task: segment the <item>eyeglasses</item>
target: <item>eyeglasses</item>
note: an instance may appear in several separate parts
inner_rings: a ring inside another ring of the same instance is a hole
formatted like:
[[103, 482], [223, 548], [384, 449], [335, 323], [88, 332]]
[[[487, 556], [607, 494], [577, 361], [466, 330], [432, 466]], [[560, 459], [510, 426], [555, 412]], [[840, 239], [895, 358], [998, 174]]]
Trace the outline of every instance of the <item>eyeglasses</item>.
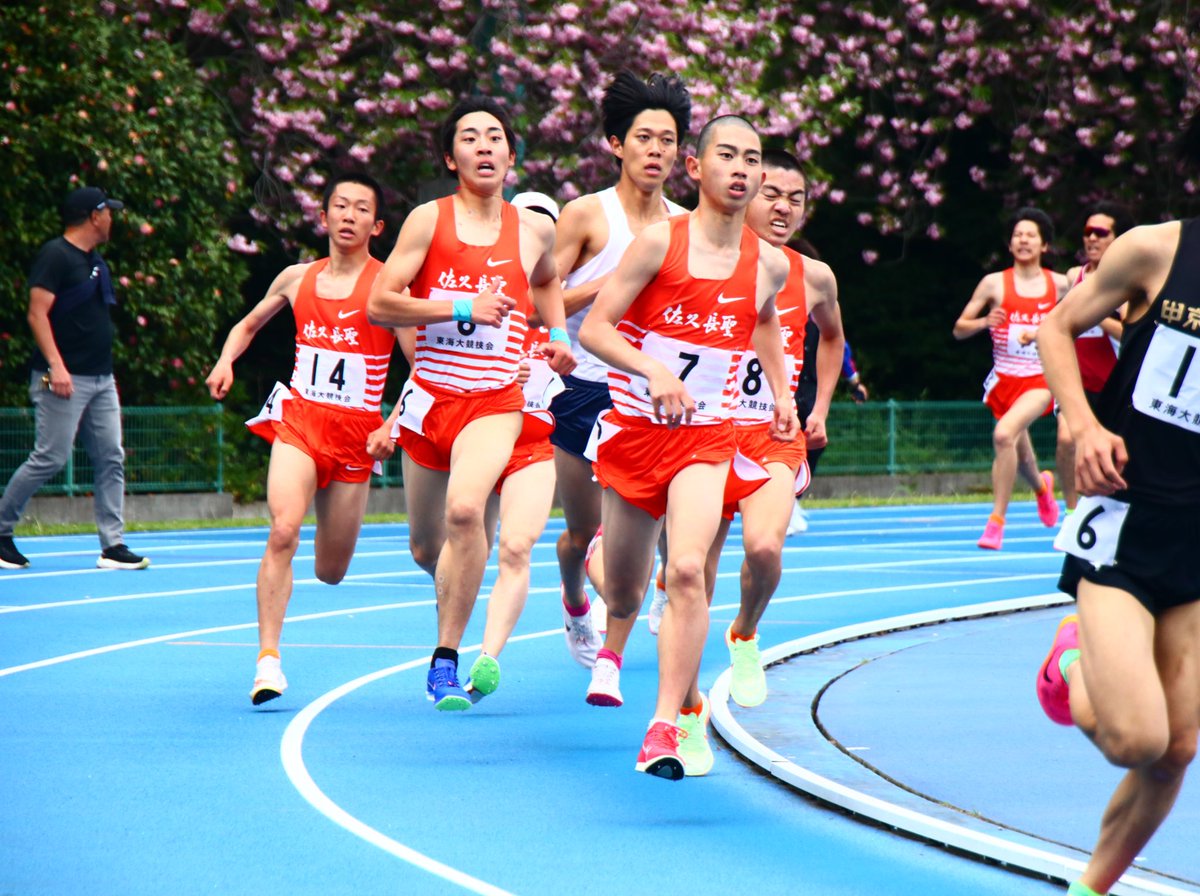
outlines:
[[1084, 238], [1095, 237], [1102, 239], [1106, 238], [1112, 235], [1113, 231], [1109, 228], [1099, 227], [1085, 227], [1083, 231]]
[[766, 188], [761, 188], [758, 195], [767, 202], [774, 203], [783, 198], [793, 207], [799, 208], [804, 206], [805, 202], [805, 193], [802, 191], [796, 191], [787, 196], [777, 189], [768, 187]]

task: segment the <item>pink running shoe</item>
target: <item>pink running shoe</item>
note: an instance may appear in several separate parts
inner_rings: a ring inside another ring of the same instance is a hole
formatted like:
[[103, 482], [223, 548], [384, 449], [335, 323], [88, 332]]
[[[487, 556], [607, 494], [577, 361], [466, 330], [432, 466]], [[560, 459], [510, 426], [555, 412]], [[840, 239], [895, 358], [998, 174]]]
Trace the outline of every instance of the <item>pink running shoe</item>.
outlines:
[[673, 781], [681, 780], [684, 776], [684, 765], [679, 753], [679, 737], [687, 735], [676, 725], [665, 722], [655, 722], [649, 727], [636, 763], [635, 770]]
[[1045, 527], [1053, 527], [1057, 524], [1059, 517], [1059, 507], [1054, 495], [1054, 475], [1049, 471], [1042, 471], [1041, 478], [1045, 485], [1045, 489], [1041, 494], [1036, 496], [1037, 510], [1039, 518]]
[[1050, 651], [1038, 671], [1036, 691], [1039, 702], [1046, 715], [1055, 723], [1066, 726], [1073, 726], [1073, 722], [1069, 702], [1069, 691], [1068, 684], [1059, 667], [1059, 660], [1064, 651], [1078, 648], [1078, 615], [1072, 614], [1067, 616], [1060, 622]]
[[984, 531], [977, 543], [979, 548], [993, 550], [998, 550], [1001, 548], [1003, 539], [1003, 524], [995, 522], [989, 518]]

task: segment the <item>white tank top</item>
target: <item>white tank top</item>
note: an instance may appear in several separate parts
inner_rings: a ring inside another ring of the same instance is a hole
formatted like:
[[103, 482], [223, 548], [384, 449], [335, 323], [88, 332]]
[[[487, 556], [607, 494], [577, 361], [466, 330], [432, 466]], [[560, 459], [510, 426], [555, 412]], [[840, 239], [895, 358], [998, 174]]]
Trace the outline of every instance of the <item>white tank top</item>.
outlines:
[[[634, 237], [614, 186], [596, 193], [607, 221], [609, 234], [607, 243], [599, 253], [568, 275], [565, 280], [565, 287], [569, 288], [590, 282], [614, 270]], [[566, 326], [573, 354], [577, 363], [571, 375], [578, 379], [601, 383], [607, 382], [608, 366], [586, 350], [579, 344], [578, 333], [582, 322], [591, 306], [590, 305], [567, 317]], [[664, 197], [664, 205], [669, 215], [684, 214], [687, 210]]]

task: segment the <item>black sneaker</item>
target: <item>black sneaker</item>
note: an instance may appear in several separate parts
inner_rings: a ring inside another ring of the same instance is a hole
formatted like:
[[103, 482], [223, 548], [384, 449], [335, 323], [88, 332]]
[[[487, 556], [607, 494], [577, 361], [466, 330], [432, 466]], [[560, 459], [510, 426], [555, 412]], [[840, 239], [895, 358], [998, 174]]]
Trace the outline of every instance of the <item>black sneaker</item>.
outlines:
[[125, 570], [144, 569], [150, 565], [150, 559], [134, 554], [123, 544], [118, 544], [104, 549], [97, 561], [96, 566], [102, 569], [121, 569]]
[[16, 549], [13, 538], [9, 536], [0, 538], [0, 569], [17, 569], [29, 567], [31, 562]]

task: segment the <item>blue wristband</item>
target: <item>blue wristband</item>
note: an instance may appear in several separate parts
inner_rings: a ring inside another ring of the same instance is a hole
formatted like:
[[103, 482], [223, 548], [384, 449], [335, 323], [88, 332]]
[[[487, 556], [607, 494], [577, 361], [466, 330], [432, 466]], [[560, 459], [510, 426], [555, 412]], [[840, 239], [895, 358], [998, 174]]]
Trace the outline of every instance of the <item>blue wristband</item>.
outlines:
[[460, 322], [471, 322], [473, 303], [472, 299], [463, 298], [453, 300], [452, 320]]
[[570, 345], [570, 340], [567, 331], [560, 327], [551, 327], [549, 330], [549, 338], [551, 342], [558, 342]]

